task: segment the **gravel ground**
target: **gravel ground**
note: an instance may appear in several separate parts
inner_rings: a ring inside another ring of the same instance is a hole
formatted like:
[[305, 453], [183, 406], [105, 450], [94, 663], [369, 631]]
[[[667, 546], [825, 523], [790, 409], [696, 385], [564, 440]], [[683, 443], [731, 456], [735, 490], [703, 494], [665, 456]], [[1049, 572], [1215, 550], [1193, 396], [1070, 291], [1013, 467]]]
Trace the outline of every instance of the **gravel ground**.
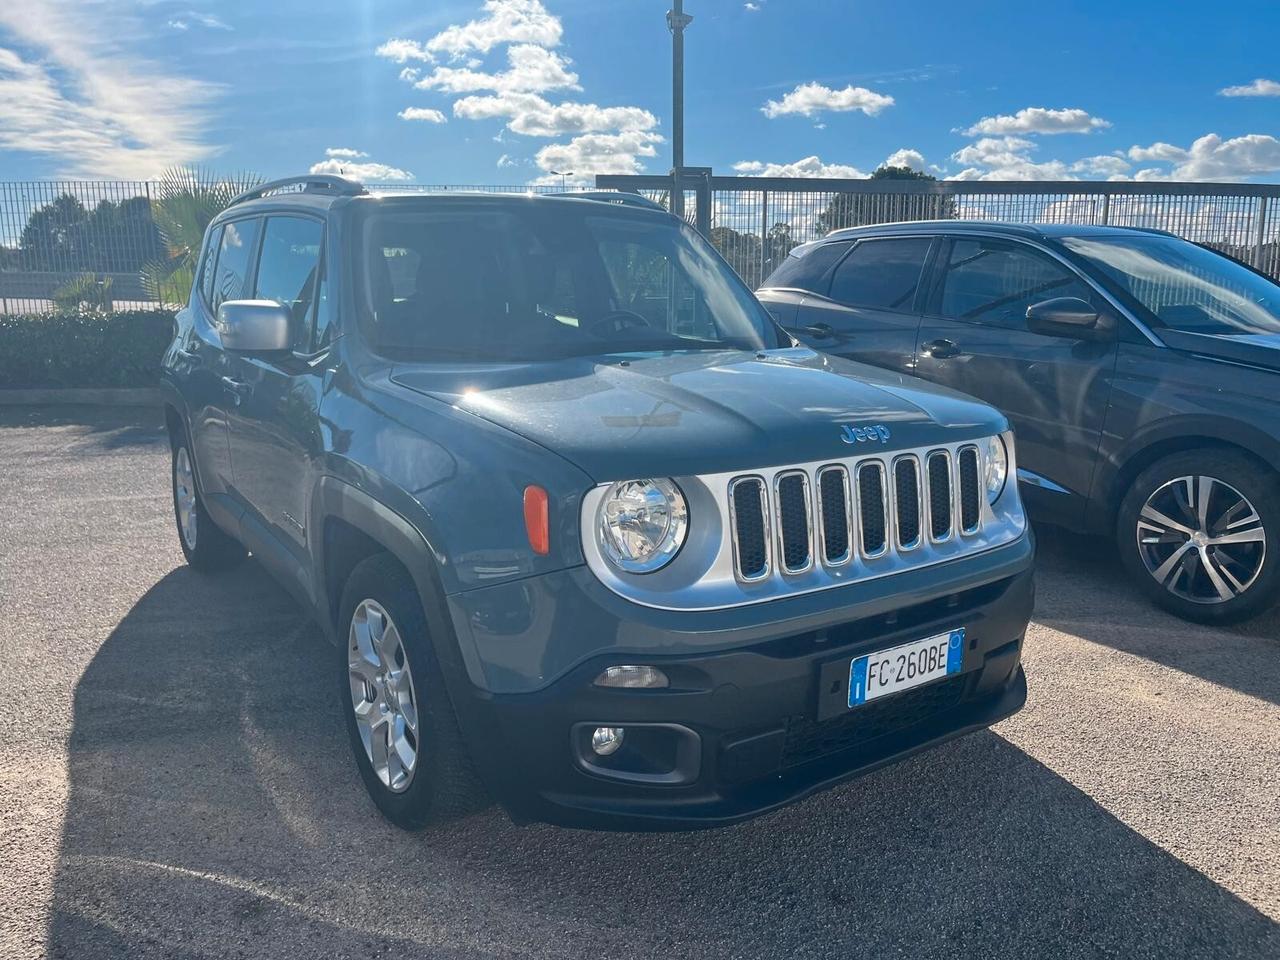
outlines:
[[539, 826], [519, 828], [494, 811], [441, 832], [407, 836], [384, 824], [366, 799], [350, 758], [319, 634], [252, 562], [226, 577], [204, 578], [184, 568], [171, 524], [165, 445], [158, 419], [134, 412], [0, 409], [0, 957], [370, 957], [1040, 957], [1280, 957], [1280, 620], [1274, 615], [1230, 631], [1193, 627], [1156, 612], [1130, 593], [1104, 545], [1042, 531], [1039, 609], [1025, 649], [1032, 696], [1024, 712], [997, 727], [750, 823], [717, 832], [667, 835], [592, 834]]

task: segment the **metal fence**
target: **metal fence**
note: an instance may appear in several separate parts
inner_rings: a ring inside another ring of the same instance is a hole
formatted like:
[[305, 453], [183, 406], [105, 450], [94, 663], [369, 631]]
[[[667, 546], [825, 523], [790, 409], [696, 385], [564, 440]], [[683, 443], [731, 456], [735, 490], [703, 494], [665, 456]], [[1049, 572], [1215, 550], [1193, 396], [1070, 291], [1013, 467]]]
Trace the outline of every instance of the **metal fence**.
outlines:
[[[1280, 279], [1280, 185], [1104, 182], [1010, 182], [843, 180], [718, 177], [699, 167], [683, 184], [686, 216], [703, 229], [748, 284], [756, 287], [793, 247], [842, 227], [906, 220], [958, 218], [1043, 223], [1105, 224], [1159, 228], [1222, 250]], [[0, 181], [0, 313], [40, 312], [87, 301], [118, 309], [157, 305], [141, 278], [146, 265], [170, 255], [151, 216], [158, 185], [139, 181]], [[667, 176], [598, 176], [597, 188], [635, 191], [669, 204], [674, 181]], [[370, 188], [404, 191], [561, 192], [557, 186], [384, 184]]]
[[[733, 267], [753, 288], [760, 283], [795, 245], [821, 237], [832, 229], [896, 221], [936, 219], [1004, 220], [1025, 223], [1095, 224], [1157, 228], [1220, 249], [1280, 279], [1280, 185], [1256, 184], [1128, 182], [1018, 182], [839, 180], [705, 176], [685, 179], [685, 215], [707, 233]], [[635, 191], [667, 204], [673, 180], [664, 176], [601, 176], [596, 179], [599, 188]]]
[[[159, 306], [159, 298], [142, 278], [147, 264], [167, 261], [171, 254], [153, 220], [152, 203], [162, 195], [155, 181], [0, 181], [0, 315], [43, 312], [87, 303], [113, 309], [135, 309]], [[462, 191], [538, 193], [561, 192], [558, 186], [441, 185], [371, 184], [370, 189], [428, 192]]]

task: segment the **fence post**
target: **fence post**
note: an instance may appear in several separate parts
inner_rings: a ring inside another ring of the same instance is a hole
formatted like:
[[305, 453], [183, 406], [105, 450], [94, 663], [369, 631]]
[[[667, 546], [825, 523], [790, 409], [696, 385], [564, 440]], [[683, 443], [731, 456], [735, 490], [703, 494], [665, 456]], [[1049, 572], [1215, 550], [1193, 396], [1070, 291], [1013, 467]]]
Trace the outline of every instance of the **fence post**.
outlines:
[[767, 259], [766, 246], [768, 231], [768, 190], [761, 190], [761, 221], [760, 244], [760, 283], [764, 282]]
[[1102, 207], [1099, 221], [1101, 225], [1109, 225], [1109, 219], [1110, 193], [1102, 193]]
[[1256, 231], [1253, 261], [1253, 266], [1261, 272], [1264, 268], [1265, 229], [1268, 204], [1266, 196], [1258, 196], [1257, 201], [1257, 207], [1255, 216], [1256, 224]]

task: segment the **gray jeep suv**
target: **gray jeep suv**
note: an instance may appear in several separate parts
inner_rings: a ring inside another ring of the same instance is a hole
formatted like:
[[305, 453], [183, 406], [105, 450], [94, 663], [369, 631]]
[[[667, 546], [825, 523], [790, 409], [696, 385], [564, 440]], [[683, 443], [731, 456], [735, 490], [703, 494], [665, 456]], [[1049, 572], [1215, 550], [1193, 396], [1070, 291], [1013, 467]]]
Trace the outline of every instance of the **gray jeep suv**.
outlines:
[[178, 534], [187, 560], [201, 571], [230, 566], [251, 551], [318, 622], [335, 647], [334, 678], [360, 773], [377, 806], [396, 824], [412, 829], [499, 799], [513, 818], [601, 828], [692, 828], [741, 820], [1014, 713], [1027, 696], [1019, 653], [1031, 609], [1033, 543], [1016, 487], [1013, 438], [1001, 413], [959, 393], [813, 352], [782, 332], [712, 248], [688, 226], [635, 195], [373, 195], [342, 178], [308, 177], [268, 184], [241, 197], [210, 223], [188, 306], [179, 313], [163, 376]]

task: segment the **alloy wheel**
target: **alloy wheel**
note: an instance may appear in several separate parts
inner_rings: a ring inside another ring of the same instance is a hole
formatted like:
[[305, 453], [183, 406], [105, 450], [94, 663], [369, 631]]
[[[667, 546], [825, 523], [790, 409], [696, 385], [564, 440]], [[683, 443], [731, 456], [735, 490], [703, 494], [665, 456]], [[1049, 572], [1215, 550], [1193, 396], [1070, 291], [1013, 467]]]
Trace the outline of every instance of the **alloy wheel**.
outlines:
[[1182, 476], [1164, 483], [1150, 495], [1140, 512], [1136, 530], [1139, 553], [1148, 573], [1173, 595], [1194, 603], [1213, 604], [1229, 602], [1247, 591], [1262, 571], [1266, 549], [1266, 530], [1254, 505], [1236, 488], [1216, 478], [1204, 476]]
[[186, 547], [190, 550], [195, 550], [198, 530], [197, 505], [194, 476], [188, 451], [185, 445], [179, 447], [175, 454], [174, 473], [174, 488], [180, 532]]
[[417, 765], [420, 747], [417, 697], [405, 648], [399, 630], [384, 608], [374, 600], [365, 599], [357, 605], [351, 621], [348, 645], [349, 686], [356, 724], [367, 756], [379, 780], [392, 792], [401, 793], [410, 787]]

